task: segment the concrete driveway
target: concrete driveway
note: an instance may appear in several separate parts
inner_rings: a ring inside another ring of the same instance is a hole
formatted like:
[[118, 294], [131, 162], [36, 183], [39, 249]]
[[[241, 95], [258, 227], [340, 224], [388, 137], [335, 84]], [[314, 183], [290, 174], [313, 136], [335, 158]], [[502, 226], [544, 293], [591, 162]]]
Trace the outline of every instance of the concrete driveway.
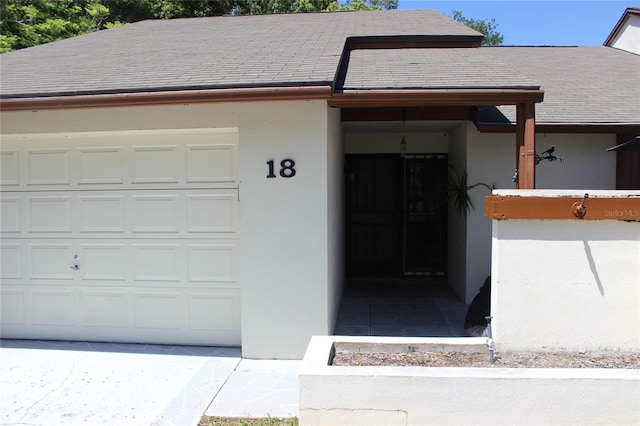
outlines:
[[[296, 386], [276, 393], [273, 383], [265, 383], [270, 389], [274, 405], [260, 397], [265, 391], [258, 386], [245, 386], [248, 390], [233, 398], [238, 387], [238, 375], [254, 382], [259, 379], [260, 371], [253, 373], [242, 367], [244, 362], [251, 366], [250, 360], [242, 360], [239, 348], [194, 347], [101, 343], [44, 341], [1, 340], [0, 345], [0, 425], [93, 425], [97, 424], [120, 425], [196, 425], [202, 414], [223, 415], [235, 406], [242, 406], [244, 415], [256, 417], [297, 415], [297, 369], [300, 361], [286, 362], [272, 361], [266, 370], [264, 363], [259, 367], [287, 387]], [[252, 411], [248, 398], [260, 401], [260, 409]], [[278, 412], [277, 404], [287, 406], [289, 412]], [[222, 389], [228, 382], [234, 387], [227, 392]], [[281, 372], [274, 377], [272, 365]], [[296, 400], [283, 401], [282, 395]]]

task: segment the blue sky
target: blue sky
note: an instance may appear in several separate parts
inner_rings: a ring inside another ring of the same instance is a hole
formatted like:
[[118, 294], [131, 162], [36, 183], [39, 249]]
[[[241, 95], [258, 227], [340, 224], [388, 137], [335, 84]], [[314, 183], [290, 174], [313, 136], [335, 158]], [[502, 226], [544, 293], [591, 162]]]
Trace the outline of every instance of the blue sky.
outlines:
[[532, 1], [518, 0], [504, 1], [492, 0], [463, 1], [451, 0], [399, 0], [399, 9], [433, 9], [450, 16], [455, 9], [461, 11], [465, 17], [475, 19], [488, 19], [495, 18], [498, 30], [504, 37], [504, 45], [577, 45], [581, 46], [602, 45], [627, 7], [640, 7], [640, 0], [620, 1], [616, 0], [600, 1], [560, 1], [544, 0]]

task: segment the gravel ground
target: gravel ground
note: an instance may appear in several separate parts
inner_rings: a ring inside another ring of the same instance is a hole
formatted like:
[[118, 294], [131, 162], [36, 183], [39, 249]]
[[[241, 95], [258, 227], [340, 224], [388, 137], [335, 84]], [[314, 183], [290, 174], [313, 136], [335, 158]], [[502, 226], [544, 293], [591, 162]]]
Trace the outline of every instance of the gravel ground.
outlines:
[[404, 353], [366, 353], [346, 351], [337, 351], [331, 365], [338, 366], [414, 366], [437, 367], [484, 367], [507, 368], [607, 368], [640, 369], [640, 353], [608, 354], [591, 354], [579, 352], [516, 352], [496, 353], [493, 366], [489, 361], [489, 353], [449, 352], [427, 352], [419, 351]]

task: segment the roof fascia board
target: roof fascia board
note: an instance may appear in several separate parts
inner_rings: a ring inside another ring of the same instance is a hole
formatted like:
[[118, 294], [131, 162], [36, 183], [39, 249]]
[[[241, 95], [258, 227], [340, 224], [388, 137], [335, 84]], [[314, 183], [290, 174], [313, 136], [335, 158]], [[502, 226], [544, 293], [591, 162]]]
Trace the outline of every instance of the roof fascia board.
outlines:
[[378, 90], [346, 90], [334, 93], [329, 102], [329, 106], [345, 108], [399, 107], [428, 106], [467, 106], [490, 105], [515, 105], [530, 102], [538, 103], [543, 101], [544, 91], [537, 89], [498, 89], [400, 89]]
[[397, 35], [393, 36], [356, 36], [348, 37], [345, 43], [345, 50], [370, 49], [395, 49], [418, 48], [466, 48], [481, 47], [483, 36], [442, 35], [420, 35], [408, 36]]
[[80, 95], [0, 99], [0, 111], [15, 111], [53, 109], [88, 108], [173, 104], [215, 102], [243, 102], [266, 101], [329, 99], [332, 91], [330, 85], [324, 86], [268, 87], [223, 89], [192, 90], [176, 91], [106, 94], [90, 95]]

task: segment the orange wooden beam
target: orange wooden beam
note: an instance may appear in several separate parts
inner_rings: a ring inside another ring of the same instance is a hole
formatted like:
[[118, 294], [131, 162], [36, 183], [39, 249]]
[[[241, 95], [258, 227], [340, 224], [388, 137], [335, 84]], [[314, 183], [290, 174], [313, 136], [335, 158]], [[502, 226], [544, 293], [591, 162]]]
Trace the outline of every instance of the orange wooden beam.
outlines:
[[[494, 195], [485, 197], [485, 218], [498, 220], [519, 219], [542, 219], [605, 220], [625, 220], [640, 221], [640, 196], [626, 197], [586, 197], [574, 197], [560, 196], [552, 197], [530, 196], [506, 196]], [[585, 207], [582, 214], [578, 211], [583, 202]]]

